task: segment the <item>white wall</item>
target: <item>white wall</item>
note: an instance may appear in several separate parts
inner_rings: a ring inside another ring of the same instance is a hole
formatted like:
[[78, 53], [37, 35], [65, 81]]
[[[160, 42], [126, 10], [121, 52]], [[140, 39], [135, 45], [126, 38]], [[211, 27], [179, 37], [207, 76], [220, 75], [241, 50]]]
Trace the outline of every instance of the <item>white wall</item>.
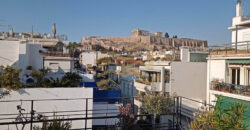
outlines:
[[20, 44], [19, 47], [19, 58], [17, 64], [17, 68], [23, 69], [22, 70], [21, 74], [20, 72], [21, 78], [21, 79], [23, 78], [25, 79], [23, 75], [28, 73], [31, 71], [26, 69], [28, 66], [32, 66], [32, 69], [37, 70], [37, 71], [43, 68], [43, 55], [39, 53], [39, 50], [42, 50], [42, 48], [40, 44]]
[[189, 49], [187, 48], [182, 47], [180, 53], [180, 58], [182, 62], [189, 62], [190, 60]]
[[[242, 29], [238, 30], [238, 36], [237, 41], [239, 42], [246, 41], [250, 41], [250, 28], [244, 28], [246, 29]], [[235, 43], [236, 37], [236, 31], [232, 31], [232, 43]]]
[[6, 66], [9, 65], [13, 67], [21, 69], [20, 77], [21, 81], [25, 82], [26, 78], [25, 74], [32, 72], [26, 68], [29, 66], [32, 66], [32, 69], [39, 70], [43, 68], [43, 54], [42, 56], [39, 52], [39, 50], [43, 50], [43, 49], [40, 44], [32, 44], [22, 43], [19, 41], [1, 41], [0, 39], [0, 65]]
[[19, 55], [19, 46], [20, 42], [18, 41], [6, 41], [0, 40], [0, 65], [6, 66], [8, 65], [12, 66], [15, 62], [17, 62]]
[[65, 72], [70, 72], [74, 71], [74, 62], [71, 58], [67, 57], [48, 57], [48, 58], [46, 57], [44, 61], [44, 66], [45, 70], [47, 68], [51, 70], [53, 72], [58, 72], [63, 73], [63, 72], [67, 73]]
[[134, 85], [134, 81], [131, 76], [129, 77], [125, 76], [121, 76], [120, 81], [121, 93], [122, 97], [132, 97], [136, 95], [137, 91]]
[[225, 83], [226, 79], [226, 63], [225, 59], [208, 59], [207, 62], [207, 95], [206, 93], [207, 97], [207, 101], [211, 100], [210, 99], [210, 93], [209, 95], [210, 89], [210, 85], [211, 81], [215, 80], [213, 79], [218, 79], [224, 81]]
[[40, 52], [38, 51], [43, 49], [40, 44], [26, 44], [28, 49], [29, 55], [29, 65], [32, 66], [33, 69], [38, 70], [42, 69], [43, 67], [43, 55], [39, 53]]
[[172, 62], [171, 65], [170, 86], [171, 94], [177, 93], [177, 96], [184, 96], [182, 97], [189, 98], [197, 101], [199, 102], [189, 101], [191, 100], [186, 100], [183, 98], [182, 103], [182, 107], [187, 109], [186, 116], [190, 117], [191, 118], [193, 117], [193, 113], [199, 111], [203, 105], [201, 102], [205, 103], [207, 96], [207, 88], [206, 84], [207, 70], [207, 64], [205, 63], [189, 62], [183, 63], [185, 62]]
[[226, 79], [226, 61], [224, 59], [218, 60], [213, 60], [211, 59], [207, 61], [207, 68], [208, 78], [208, 82], [212, 81], [214, 79], [219, 79], [225, 81]]
[[107, 57], [109, 56], [107, 54], [103, 54], [100, 52], [82, 52], [80, 55], [80, 64], [84, 66], [84, 67], [88, 64], [93, 65], [91, 66], [96, 66], [96, 60], [100, 58]]
[[91, 64], [92, 66], [96, 65], [97, 54], [94, 52], [82, 52], [80, 55], [80, 64], [82, 64], [84, 66], [88, 65], [86, 64]]
[[[199, 100], [205, 100], [206, 98], [206, 78], [207, 74], [206, 72], [207, 67], [206, 63], [201, 63], [191, 62], [187, 63], [179, 62], [173, 62], [171, 65], [171, 75], [170, 77], [171, 93], [177, 92], [177, 95], [186, 97]], [[196, 91], [195, 93], [193, 92]]]
[[85, 82], [94, 82], [94, 74], [83, 74], [79, 73], [79, 75], [83, 78], [81, 79]]
[[[26, 89], [21, 89], [18, 91], [11, 91], [10, 95], [0, 99], [0, 101], [11, 100], [28, 100], [49, 99], [62, 99], [83, 98], [93, 98], [93, 89], [91, 88], [24, 88]], [[85, 110], [86, 108], [86, 100], [55, 100], [53, 101], [35, 101], [34, 104], [34, 109], [37, 113], [42, 112], [68, 111], [77, 110]], [[17, 101], [19, 102], [0, 102], [0, 107], [1, 109], [0, 114], [5, 114], [18, 113], [16, 106], [21, 104], [21, 107], [25, 109], [25, 112], [30, 113], [31, 103], [30, 101], [21, 101], [23, 102]], [[84, 128], [84, 121], [80, 120], [82, 121], [73, 121], [72, 124], [72, 128]], [[83, 114], [84, 116], [85, 111], [81, 112], [77, 112], [71, 113], [70, 112], [64, 113], [57, 113], [57, 115], [76, 114]], [[88, 105], [88, 109], [92, 110], [93, 108], [93, 104], [92, 100], [89, 99]], [[15, 125], [9, 125], [10, 130], [16, 130]], [[92, 127], [92, 120], [89, 120], [87, 125], [88, 127]], [[4, 130], [8, 128], [8, 126], [0, 126], [0, 130]], [[29, 130], [30, 128], [29, 124], [25, 125], [25, 130]], [[0, 120], [0, 122], [10, 121], [14, 121], [13, 119], [11, 120]], [[53, 116], [53, 112], [52, 114], [42, 114], [48, 116]], [[11, 117], [15, 118], [17, 116], [9, 116], [5, 118], [9, 118]], [[84, 117], [81, 115], [77, 116], [73, 116], [76, 117]], [[92, 112], [88, 112], [90, 117]], [[3, 89], [0, 89], [0, 92], [3, 92]], [[37, 123], [33, 125], [39, 125], [39, 123]], [[65, 115], [64, 118], [68, 118]]]

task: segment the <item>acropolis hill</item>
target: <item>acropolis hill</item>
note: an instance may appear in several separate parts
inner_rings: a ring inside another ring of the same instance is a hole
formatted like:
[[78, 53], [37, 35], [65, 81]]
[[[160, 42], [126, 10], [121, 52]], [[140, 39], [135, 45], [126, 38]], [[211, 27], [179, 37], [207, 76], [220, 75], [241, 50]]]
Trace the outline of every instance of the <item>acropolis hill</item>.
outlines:
[[95, 36], [87, 37], [83, 37], [81, 41], [83, 51], [84, 50], [92, 50], [93, 45], [100, 45], [108, 50], [110, 47], [114, 50], [120, 51], [124, 48], [127, 49], [137, 44], [142, 44], [148, 47], [149, 48], [158, 48], [156, 49], [161, 50], [180, 49], [178, 48], [182, 46], [186, 46], [199, 50], [203, 50], [207, 48], [207, 41], [199, 40], [184, 38], [174, 38], [164, 37], [162, 36], [162, 32], [155, 32], [154, 34], [150, 32], [145, 30], [135, 29], [136, 30], [132, 30], [132, 35], [128, 37], [101, 37]]

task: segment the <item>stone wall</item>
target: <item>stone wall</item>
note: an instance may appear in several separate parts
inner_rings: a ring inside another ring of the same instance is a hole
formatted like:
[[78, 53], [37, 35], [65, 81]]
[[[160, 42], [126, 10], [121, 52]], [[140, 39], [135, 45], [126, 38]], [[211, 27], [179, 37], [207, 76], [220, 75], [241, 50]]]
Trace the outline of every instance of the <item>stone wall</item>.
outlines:
[[128, 37], [102, 37], [104, 38], [98, 37], [93, 37], [83, 38], [81, 42], [82, 45], [85, 46], [89, 44], [94, 45], [100, 45], [106, 48], [112, 47], [115, 50], [120, 50], [124, 47], [125, 48], [132, 46], [138, 43], [146, 44], [151, 47], [155, 47], [160, 50], [165, 49], [178, 48], [182, 46], [188, 46], [194, 48], [206, 48], [207, 46], [207, 41], [197, 40], [193, 39], [181, 38], [166, 38], [161, 36], [161, 32], [158, 32], [155, 34], [154, 35], [149, 32], [146, 32], [142, 35], [139, 29], [139, 33], [138, 30], [133, 30], [132, 32], [132, 36]]

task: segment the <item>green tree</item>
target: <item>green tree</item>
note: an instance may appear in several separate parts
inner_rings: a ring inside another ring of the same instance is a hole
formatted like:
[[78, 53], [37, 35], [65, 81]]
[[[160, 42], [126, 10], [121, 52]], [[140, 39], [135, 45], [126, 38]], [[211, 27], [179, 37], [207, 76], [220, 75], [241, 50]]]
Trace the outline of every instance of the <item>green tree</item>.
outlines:
[[247, 110], [245, 104], [239, 103], [230, 103], [227, 107], [223, 109], [222, 107], [223, 99], [221, 96], [217, 96], [217, 105], [204, 113], [200, 113], [195, 119], [195, 120], [191, 122], [190, 129], [193, 130], [201, 129], [208, 130], [212, 129], [231, 130], [231, 129], [238, 130], [242, 130], [247, 128], [247, 124], [243, 122], [247, 117], [248, 116], [244, 114]]
[[82, 79], [83, 78], [76, 73], [67, 73], [62, 77], [61, 82], [62, 87], [76, 87], [80, 84], [79, 83]]
[[46, 76], [49, 71], [48, 69], [42, 69], [38, 71], [34, 70], [33, 69], [31, 75], [35, 80], [34, 86], [37, 87], [51, 87], [51, 83], [50, 79], [46, 78]]
[[113, 51], [112, 46], [111, 48], [110, 46], [108, 51]]
[[104, 89], [105, 90], [109, 90], [114, 89], [115, 86], [112, 84], [109, 83], [112, 82], [111, 79], [103, 79], [105, 80], [101, 80], [97, 82], [97, 86]]
[[82, 46], [81, 45], [75, 42], [71, 43], [69, 43], [68, 47], [67, 45], [67, 49], [69, 49], [69, 53], [72, 54], [76, 53], [77, 46], [78, 47]]
[[1, 88], [5, 88], [9, 90], [16, 90], [23, 86], [24, 85], [20, 82], [19, 75], [20, 71], [21, 73], [21, 69], [16, 69], [9, 66], [3, 67], [2, 65], [0, 68], [0, 86]]
[[165, 38], [169, 38], [169, 35], [167, 31], [165, 34]]
[[155, 45], [153, 48], [153, 51], [158, 51], [158, 49]]
[[160, 115], [161, 114], [166, 114], [170, 112], [173, 105], [173, 101], [172, 98], [162, 95], [164, 94], [160, 94], [150, 91], [146, 90], [146, 94], [142, 99], [142, 106], [141, 108], [143, 113], [149, 114], [153, 114], [153, 124], [155, 124], [156, 117]]

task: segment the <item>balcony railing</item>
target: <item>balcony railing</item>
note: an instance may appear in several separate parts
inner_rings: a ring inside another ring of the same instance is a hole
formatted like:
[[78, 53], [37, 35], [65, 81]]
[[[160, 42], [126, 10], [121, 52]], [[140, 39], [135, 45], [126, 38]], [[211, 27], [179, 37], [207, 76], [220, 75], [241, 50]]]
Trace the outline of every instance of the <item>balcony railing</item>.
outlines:
[[250, 54], [250, 41], [240, 41], [242, 42], [237, 42], [237, 44], [233, 43], [221, 44], [222, 45], [210, 46], [209, 49], [210, 55], [223, 55], [225, 56], [239, 54]]
[[245, 96], [249, 96], [250, 98], [250, 86], [240, 85], [225, 83], [216, 81], [212, 81], [211, 84], [211, 88], [209, 89], [222, 92], [235, 94]]
[[[181, 119], [181, 111], [182, 107], [181, 102], [182, 98], [180, 97], [171, 98], [173, 105], [169, 108], [169, 112], [164, 114], [164, 113], [159, 114], [159, 116], [167, 116], [172, 117], [172, 122], [164, 121], [155, 124], [148, 120], [143, 120], [143, 118], [148, 117], [153, 117], [153, 114], [145, 114], [137, 113], [137, 111], [142, 111], [142, 107], [136, 108], [135, 103], [137, 102], [127, 103], [127, 101], [131, 99], [133, 100], [137, 97], [119, 97], [105, 98], [77, 98], [55, 99], [48, 99], [26, 100], [0, 100], [1, 111], [0, 112], [0, 129], [13, 129], [22, 127], [25, 129], [29, 129], [34, 127], [32, 126], [41, 126], [43, 122], [53, 122], [57, 121], [64, 122], [70, 122], [72, 129], [76, 128], [79, 129], [110, 129], [124, 129], [126, 122], [124, 124], [124, 120], [128, 120], [128, 116], [122, 113], [126, 112], [130, 113], [127, 115], [134, 115], [130, 118], [133, 122], [144, 121], [140, 123], [132, 123], [131, 126], [137, 126], [131, 128], [136, 128], [140, 129], [142, 128], [153, 129], [153, 127], [156, 129], [179, 129], [184, 126]], [[38, 107], [41, 106], [47, 106], [52, 103], [55, 105], [61, 106], [62, 103], [75, 104], [77, 100], [82, 102], [82, 107], [75, 108], [68, 106], [64, 107], [60, 109], [52, 107], [49, 108], [45, 107]], [[117, 102], [100, 104], [92, 102], [96, 99], [117, 99], [124, 102]], [[130, 108], [126, 107], [128, 103], [132, 107]], [[3, 105], [6, 108], [10, 108], [12, 109], [2, 109]]]
[[243, 21], [245, 21], [250, 20], [250, 14], [243, 16]]
[[139, 80], [135, 80], [134, 85], [137, 90], [145, 92], [145, 88], [149, 89], [150, 91], [151, 89], [151, 84], [149, 85], [144, 82], [142, 82]]

